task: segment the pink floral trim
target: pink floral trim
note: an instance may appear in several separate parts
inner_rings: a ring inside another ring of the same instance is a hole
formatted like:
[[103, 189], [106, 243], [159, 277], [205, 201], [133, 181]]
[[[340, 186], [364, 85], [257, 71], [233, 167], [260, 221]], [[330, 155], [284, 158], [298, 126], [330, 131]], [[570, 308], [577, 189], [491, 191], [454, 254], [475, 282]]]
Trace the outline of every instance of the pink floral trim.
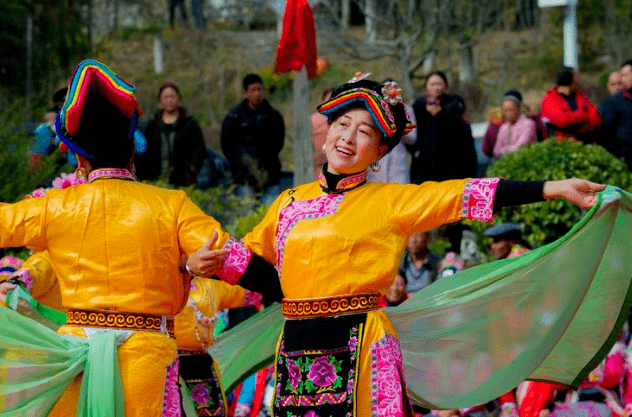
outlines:
[[254, 306], [258, 308], [261, 306], [263, 295], [259, 293], [247, 290], [245, 298], [244, 305], [245, 306]]
[[311, 200], [299, 201], [293, 201], [288, 206], [281, 210], [275, 238], [275, 243], [277, 258], [277, 270], [281, 273], [283, 262], [285, 245], [289, 234], [292, 229], [299, 221], [303, 220], [316, 219], [332, 215], [336, 213], [340, 204], [344, 198], [344, 193], [342, 194], [327, 194]]
[[19, 259], [9, 255], [0, 259], [0, 277], [7, 276], [7, 277], [11, 276], [15, 276], [15, 272], [23, 265], [23, 261]]
[[625, 407], [625, 411], [627, 415], [631, 415], [632, 413], [632, 404], [627, 404]]
[[18, 278], [23, 284], [26, 289], [30, 292], [32, 291], [34, 286], [34, 282], [32, 278], [28, 269], [23, 269], [16, 271], [12, 276]]
[[403, 383], [402, 357], [398, 339], [387, 333], [384, 337], [371, 344], [370, 348], [371, 362], [371, 417], [401, 417], [405, 414], [403, 406], [404, 400], [403, 395], [407, 395]]
[[105, 168], [107, 169], [98, 169], [91, 172], [88, 177], [88, 182], [92, 182], [98, 179], [105, 178], [115, 178], [120, 179], [135, 180], [134, 175], [126, 169]]
[[163, 396], [163, 407], [161, 417], [182, 417], [180, 405], [181, 404], [180, 397], [180, 393], [178, 384], [179, 374], [179, 361], [177, 355], [173, 362], [166, 367], [165, 386]]
[[244, 245], [243, 241], [238, 241], [230, 237], [223, 248], [230, 249], [230, 252], [225, 255], [222, 262], [222, 266], [216, 274], [220, 279], [234, 286], [239, 281], [245, 272], [248, 265], [253, 255], [253, 253]]
[[493, 205], [496, 191], [500, 178], [478, 178], [469, 180], [465, 185], [463, 190], [462, 203], [461, 218], [474, 220], [489, 221], [493, 220]]

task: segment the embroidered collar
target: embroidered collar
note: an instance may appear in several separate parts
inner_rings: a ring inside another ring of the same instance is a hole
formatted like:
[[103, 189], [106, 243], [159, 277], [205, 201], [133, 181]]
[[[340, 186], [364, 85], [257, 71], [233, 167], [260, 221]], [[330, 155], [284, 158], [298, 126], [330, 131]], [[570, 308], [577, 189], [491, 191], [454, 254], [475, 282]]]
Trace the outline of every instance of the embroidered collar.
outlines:
[[88, 182], [91, 183], [97, 180], [102, 179], [121, 179], [135, 181], [135, 178], [131, 172], [126, 169], [118, 168], [107, 168], [103, 169], [98, 169], [91, 172], [88, 177]]
[[366, 170], [360, 173], [347, 175], [340, 175], [332, 174], [326, 171], [328, 164], [324, 164], [319, 176], [320, 187], [327, 193], [335, 194], [340, 193], [354, 189], [366, 183], [367, 177], [367, 172]]

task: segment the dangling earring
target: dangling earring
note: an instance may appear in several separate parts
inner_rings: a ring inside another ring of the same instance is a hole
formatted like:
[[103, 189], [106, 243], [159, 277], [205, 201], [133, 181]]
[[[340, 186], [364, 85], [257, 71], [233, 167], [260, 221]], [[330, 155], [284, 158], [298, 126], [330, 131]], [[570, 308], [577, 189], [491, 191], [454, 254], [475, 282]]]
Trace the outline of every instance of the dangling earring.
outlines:
[[75, 175], [76, 179], [81, 180], [85, 180], [87, 176], [87, 174], [85, 168], [80, 168], [78, 167], [75, 171]]
[[322, 151], [324, 155], [325, 153], [325, 144], [322, 145]]
[[375, 173], [379, 172], [381, 169], [381, 165], [380, 167], [379, 161], [375, 161], [370, 165], [370, 169]]

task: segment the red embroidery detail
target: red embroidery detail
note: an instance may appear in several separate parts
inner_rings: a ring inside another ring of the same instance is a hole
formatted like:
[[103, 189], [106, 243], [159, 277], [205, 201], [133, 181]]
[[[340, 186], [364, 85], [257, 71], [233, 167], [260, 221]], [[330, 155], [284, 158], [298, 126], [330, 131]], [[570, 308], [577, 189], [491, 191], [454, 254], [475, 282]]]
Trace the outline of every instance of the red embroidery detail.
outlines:
[[221, 279], [229, 284], [234, 285], [241, 279], [253, 255], [253, 253], [244, 245], [243, 241], [238, 241], [230, 237], [225, 244], [224, 248], [230, 249], [230, 252], [224, 256], [221, 268], [219, 270], [216, 275]]
[[259, 293], [247, 290], [245, 299], [244, 303], [244, 306], [254, 306], [258, 308], [261, 306], [263, 296]]
[[90, 173], [88, 177], [88, 182], [91, 182], [97, 179], [102, 178], [114, 178], [134, 180], [134, 176], [126, 169], [117, 169], [111, 168], [113, 169], [98, 169]]
[[496, 191], [500, 178], [479, 178], [469, 180], [464, 186], [462, 202], [461, 218], [474, 220], [489, 221], [493, 220], [493, 205]]

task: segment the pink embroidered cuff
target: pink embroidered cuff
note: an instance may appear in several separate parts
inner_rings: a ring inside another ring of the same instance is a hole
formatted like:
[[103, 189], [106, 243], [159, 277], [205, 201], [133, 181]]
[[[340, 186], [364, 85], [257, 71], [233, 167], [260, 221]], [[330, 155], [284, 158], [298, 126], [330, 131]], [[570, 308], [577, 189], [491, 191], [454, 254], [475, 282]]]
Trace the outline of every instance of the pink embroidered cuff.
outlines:
[[260, 307], [262, 303], [263, 295], [259, 293], [248, 290], [247, 290], [244, 303], [244, 306], [253, 306], [257, 308], [257, 309]]
[[26, 289], [30, 292], [32, 291], [34, 284], [34, 282], [32, 278], [28, 269], [21, 269], [17, 271], [11, 276], [18, 278], [23, 284]]
[[632, 404], [627, 404], [625, 407], [625, 410], [627, 416], [632, 415]]
[[241, 279], [252, 257], [253, 253], [244, 245], [242, 241], [238, 241], [230, 237], [223, 248], [230, 249], [230, 252], [225, 255], [222, 261], [222, 266], [216, 274], [219, 278], [228, 283], [234, 285]]
[[464, 187], [462, 199], [462, 203], [461, 218], [473, 220], [490, 221], [493, 219], [493, 211], [495, 194], [500, 178], [477, 178], [467, 181]]

